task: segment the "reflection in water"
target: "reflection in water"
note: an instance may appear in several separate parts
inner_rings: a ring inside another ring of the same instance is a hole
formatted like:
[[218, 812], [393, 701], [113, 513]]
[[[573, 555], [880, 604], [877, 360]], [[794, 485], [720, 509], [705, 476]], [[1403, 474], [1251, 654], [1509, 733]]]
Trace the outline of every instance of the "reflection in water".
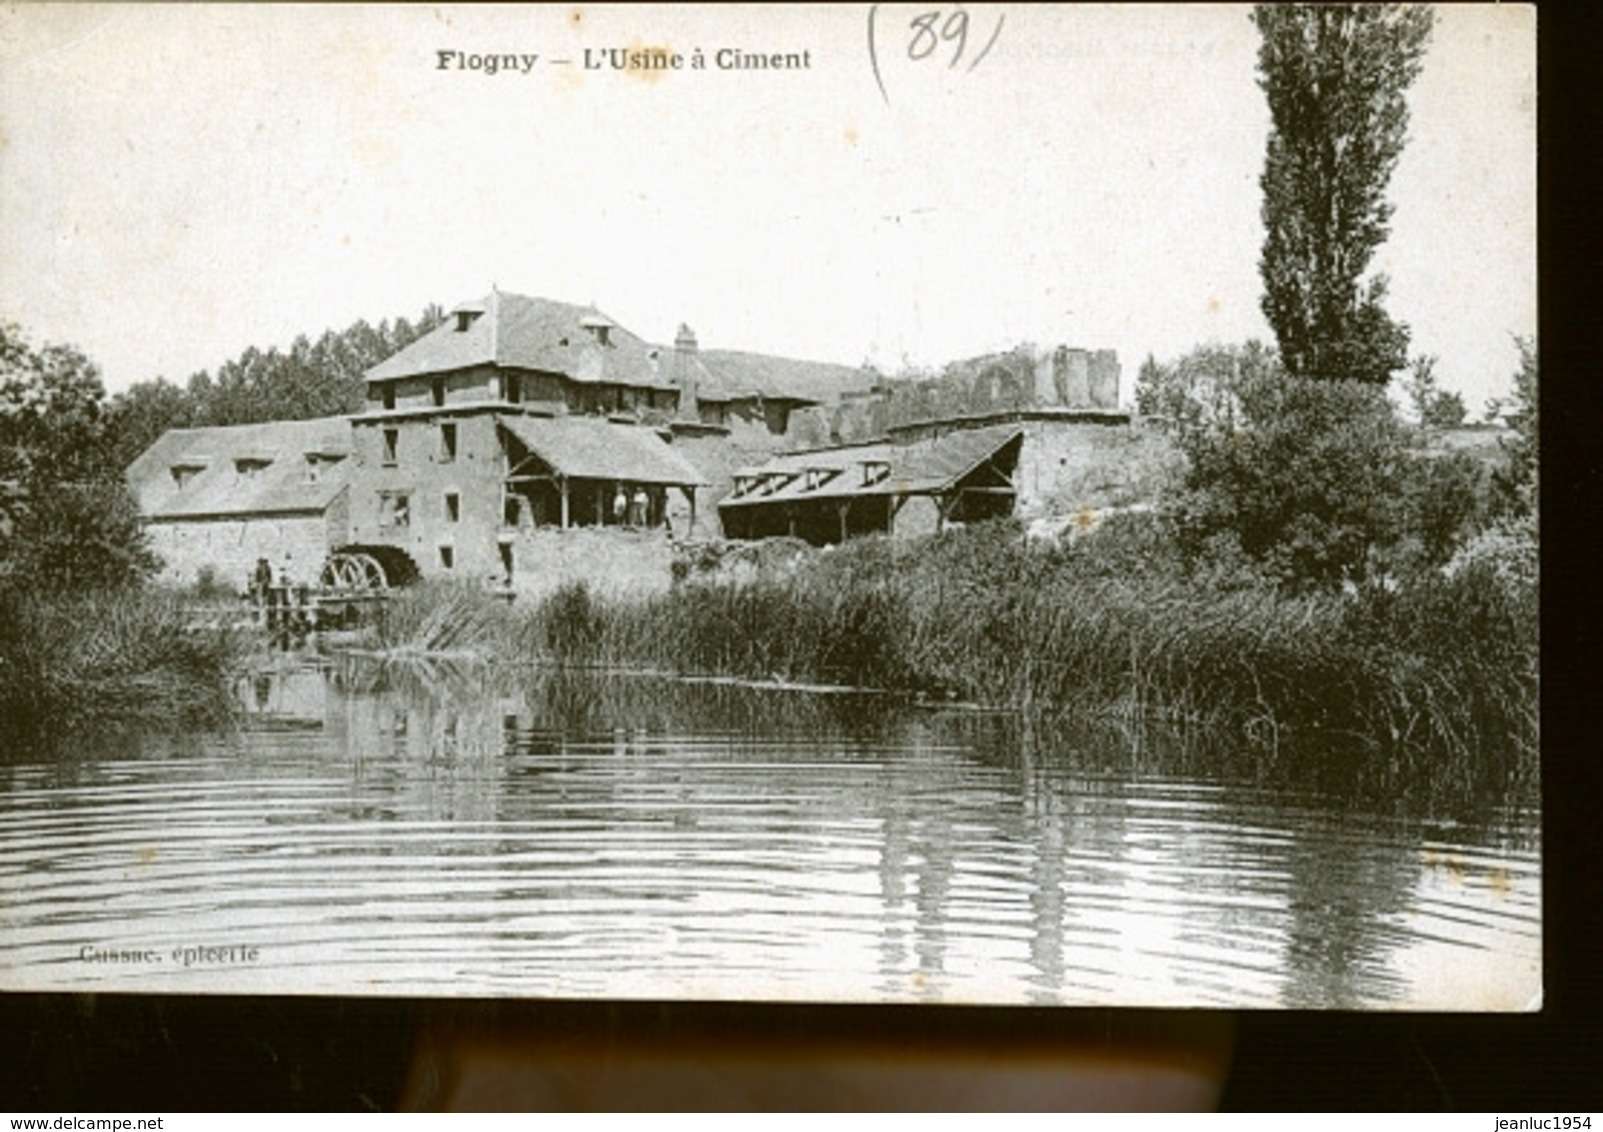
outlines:
[[[76, 758], [13, 759], [0, 808], [0, 964], [6, 986], [449, 993], [1325, 1006], [1521, 1006], [1538, 987], [1540, 887], [1535, 813], [1503, 806], [1502, 821], [1382, 813], [1361, 795], [1307, 794], [1259, 774], [1247, 779], [1145, 736], [1027, 726], [1008, 717], [914, 711], [872, 698], [572, 673], [346, 660], [331, 669], [276, 672], [241, 684], [242, 724], [235, 735], [156, 740]], [[257, 947], [260, 958], [244, 966], [182, 966], [174, 949], [223, 943]], [[84, 962], [85, 946], [163, 954], [160, 962]]]

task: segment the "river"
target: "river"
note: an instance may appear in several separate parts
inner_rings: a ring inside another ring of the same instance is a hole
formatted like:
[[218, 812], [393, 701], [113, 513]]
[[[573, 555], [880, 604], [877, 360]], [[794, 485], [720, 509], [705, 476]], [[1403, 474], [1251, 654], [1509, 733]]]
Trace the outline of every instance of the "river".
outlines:
[[1209, 759], [1152, 734], [893, 705], [867, 697], [541, 672], [512, 677], [440, 665], [377, 665], [350, 662], [261, 674], [240, 684], [241, 725], [221, 735], [109, 735], [64, 751], [11, 753], [0, 773], [0, 987], [18, 989], [868, 1001], [1524, 1010], [1540, 989], [1540, 817], [1532, 802], [1498, 797], [1447, 807], [1425, 792], [1343, 789], [1328, 778]]

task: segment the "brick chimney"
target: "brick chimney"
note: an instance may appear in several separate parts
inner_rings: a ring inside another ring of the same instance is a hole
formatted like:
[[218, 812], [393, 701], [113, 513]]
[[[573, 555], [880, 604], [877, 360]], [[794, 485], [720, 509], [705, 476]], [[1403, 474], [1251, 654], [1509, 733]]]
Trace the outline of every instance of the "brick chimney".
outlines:
[[687, 324], [680, 323], [674, 343], [674, 381], [679, 387], [679, 418], [687, 420], [699, 420], [699, 409], [697, 399], [697, 372], [696, 355], [698, 351], [698, 343], [695, 333]]

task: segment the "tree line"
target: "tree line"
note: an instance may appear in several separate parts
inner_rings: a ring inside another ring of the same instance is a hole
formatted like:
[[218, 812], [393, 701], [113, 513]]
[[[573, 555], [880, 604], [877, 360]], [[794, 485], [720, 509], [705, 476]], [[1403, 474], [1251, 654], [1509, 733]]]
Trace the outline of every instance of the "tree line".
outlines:
[[364, 372], [443, 322], [443, 308], [431, 304], [416, 320], [401, 317], [374, 325], [362, 319], [341, 331], [329, 330], [315, 341], [302, 334], [286, 350], [250, 348], [211, 371], [196, 372], [181, 386], [158, 376], [109, 397], [98, 366], [73, 345], [35, 344], [15, 324], [0, 324], [0, 584], [73, 588], [130, 583], [148, 575], [156, 565], [141, 534], [137, 507], [122, 477], [132, 461], [169, 429], [243, 424], [276, 419], [304, 419], [356, 412], [364, 404]]
[[443, 308], [433, 303], [414, 321], [403, 316], [374, 325], [362, 319], [341, 331], [328, 330], [314, 342], [303, 333], [286, 350], [250, 348], [211, 371], [198, 371], [181, 387], [160, 377], [136, 384], [109, 399], [107, 407], [108, 460], [123, 469], [169, 428], [223, 426], [279, 419], [307, 419], [359, 412], [364, 400], [364, 372], [438, 326], [445, 316]]

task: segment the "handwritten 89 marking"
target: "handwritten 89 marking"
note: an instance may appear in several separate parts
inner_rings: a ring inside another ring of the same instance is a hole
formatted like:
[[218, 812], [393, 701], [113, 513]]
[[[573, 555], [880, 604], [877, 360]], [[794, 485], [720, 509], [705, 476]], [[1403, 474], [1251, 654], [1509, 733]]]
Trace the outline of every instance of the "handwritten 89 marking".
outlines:
[[948, 69], [954, 69], [968, 57], [967, 71], [972, 72], [990, 52], [1000, 36], [1006, 15], [998, 14], [982, 47], [969, 55], [974, 22], [969, 12], [962, 8], [922, 10], [913, 15], [904, 26], [883, 16], [880, 3], [869, 8], [867, 33], [869, 57], [878, 89], [887, 105], [890, 101], [881, 64], [880, 37], [882, 24], [890, 24], [887, 35], [894, 49], [898, 48], [911, 64], [921, 64], [933, 59], [945, 61]]

